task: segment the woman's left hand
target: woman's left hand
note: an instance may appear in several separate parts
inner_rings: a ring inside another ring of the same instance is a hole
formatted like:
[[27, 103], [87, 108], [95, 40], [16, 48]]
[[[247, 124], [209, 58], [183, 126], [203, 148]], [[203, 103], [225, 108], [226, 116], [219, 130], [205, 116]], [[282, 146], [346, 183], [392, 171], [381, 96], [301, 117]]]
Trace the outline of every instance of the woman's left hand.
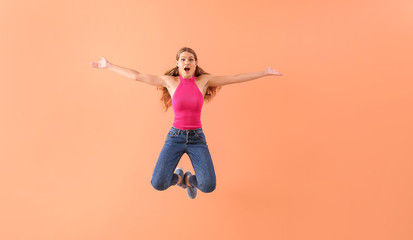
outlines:
[[265, 71], [265, 75], [272, 75], [281, 76], [283, 75], [271, 67], [267, 67]]

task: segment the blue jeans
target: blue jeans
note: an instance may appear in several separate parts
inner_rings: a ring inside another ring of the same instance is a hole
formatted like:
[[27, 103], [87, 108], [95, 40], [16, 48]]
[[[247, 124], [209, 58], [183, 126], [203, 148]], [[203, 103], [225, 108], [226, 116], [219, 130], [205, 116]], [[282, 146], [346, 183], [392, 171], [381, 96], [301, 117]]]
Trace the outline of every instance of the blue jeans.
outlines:
[[192, 186], [196, 186], [201, 191], [206, 193], [214, 191], [216, 186], [216, 179], [215, 172], [212, 160], [202, 128], [190, 130], [182, 130], [172, 126], [166, 137], [165, 143], [161, 151], [153, 173], [151, 183], [154, 188], [158, 190], [165, 190], [171, 186], [176, 184], [178, 180], [178, 175], [174, 173], [174, 171], [178, 164], [183, 154], [186, 153], [190, 159], [195, 172], [196, 173], [189, 178], [189, 182]]

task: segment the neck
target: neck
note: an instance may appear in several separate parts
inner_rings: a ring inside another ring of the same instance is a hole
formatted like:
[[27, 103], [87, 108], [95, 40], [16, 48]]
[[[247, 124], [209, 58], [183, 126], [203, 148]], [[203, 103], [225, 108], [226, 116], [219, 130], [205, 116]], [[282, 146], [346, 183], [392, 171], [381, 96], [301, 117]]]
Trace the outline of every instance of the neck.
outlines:
[[190, 76], [191, 75], [180, 75], [180, 78], [189, 79], [195, 78], [194, 77], [194, 75]]

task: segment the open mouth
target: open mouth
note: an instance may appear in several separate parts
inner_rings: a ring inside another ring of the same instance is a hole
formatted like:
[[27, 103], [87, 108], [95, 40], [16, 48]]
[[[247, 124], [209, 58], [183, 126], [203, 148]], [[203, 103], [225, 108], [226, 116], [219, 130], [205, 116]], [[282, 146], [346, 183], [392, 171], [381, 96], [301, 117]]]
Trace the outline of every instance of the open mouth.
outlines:
[[184, 69], [187, 73], [188, 71], [189, 73], [190, 69], [189, 67], [185, 67]]

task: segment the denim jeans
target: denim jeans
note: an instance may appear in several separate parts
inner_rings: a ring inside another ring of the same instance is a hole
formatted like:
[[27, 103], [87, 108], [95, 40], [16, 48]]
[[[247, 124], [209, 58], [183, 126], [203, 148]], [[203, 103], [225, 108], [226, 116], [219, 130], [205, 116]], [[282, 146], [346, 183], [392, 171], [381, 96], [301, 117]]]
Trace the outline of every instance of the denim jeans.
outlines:
[[165, 190], [171, 186], [176, 184], [178, 180], [178, 175], [174, 173], [175, 169], [184, 153], [188, 154], [195, 172], [189, 179], [190, 184], [197, 187], [201, 191], [206, 193], [214, 191], [216, 186], [216, 179], [215, 172], [212, 160], [202, 128], [190, 130], [182, 130], [172, 126], [166, 137], [165, 143], [161, 151], [153, 173], [151, 183], [154, 188], [158, 190]]

